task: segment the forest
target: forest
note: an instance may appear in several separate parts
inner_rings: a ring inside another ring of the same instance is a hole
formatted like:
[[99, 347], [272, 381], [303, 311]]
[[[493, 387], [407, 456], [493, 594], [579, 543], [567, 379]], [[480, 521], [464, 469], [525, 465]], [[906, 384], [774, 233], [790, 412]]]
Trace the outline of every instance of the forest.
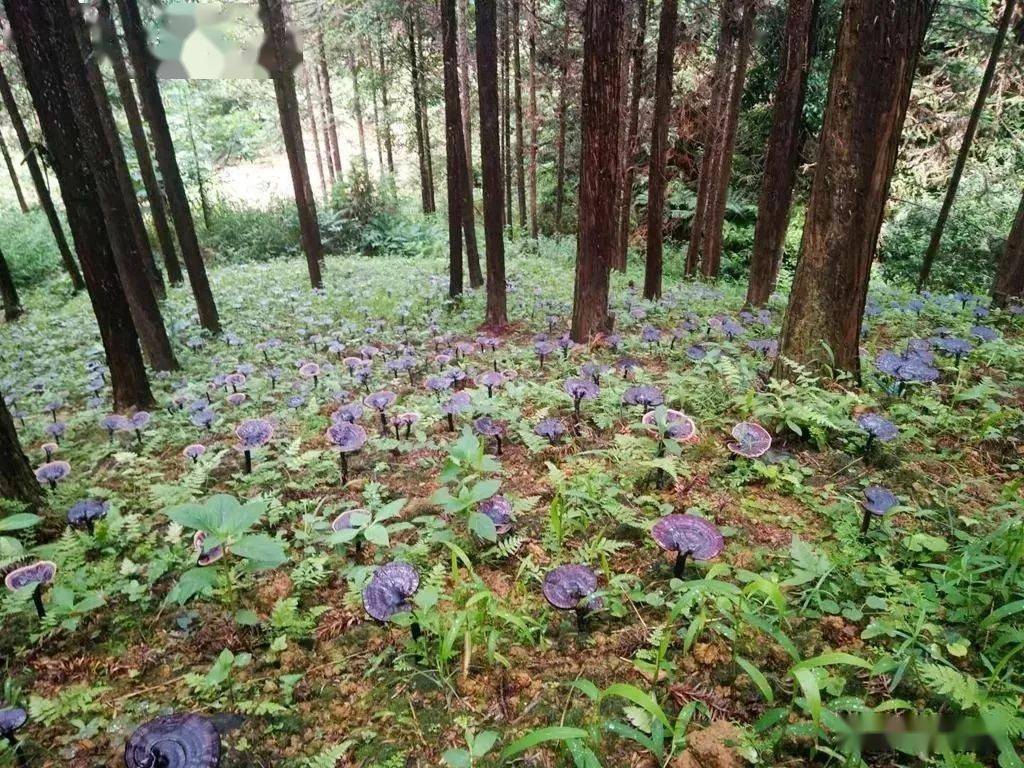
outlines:
[[556, 768], [1024, 768], [1024, 0], [0, 0], [0, 577], [0, 767], [30, 768]]

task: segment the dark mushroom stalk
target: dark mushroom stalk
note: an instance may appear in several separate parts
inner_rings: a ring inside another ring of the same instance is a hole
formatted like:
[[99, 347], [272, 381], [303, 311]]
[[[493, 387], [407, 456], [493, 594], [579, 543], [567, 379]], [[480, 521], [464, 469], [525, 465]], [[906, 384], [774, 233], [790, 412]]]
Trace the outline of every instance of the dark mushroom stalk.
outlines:
[[29, 764], [27, 757], [24, 753], [15, 734], [27, 721], [27, 714], [24, 709], [17, 708], [0, 709], [0, 735], [6, 740], [15, 756], [18, 768], [28, 768]]
[[340, 452], [340, 460], [342, 472], [342, 486], [347, 485], [348, 479], [348, 460], [346, 452]]
[[685, 572], [686, 562], [692, 551], [678, 551], [673, 568], [673, 576], [676, 578], [681, 579]]
[[251, 451], [247, 447], [244, 451], [244, 470], [245, 474], [251, 474], [252, 470]]
[[860, 527], [860, 532], [865, 535], [868, 533], [870, 525], [871, 519], [873, 515], [871, 511], [867, 509], [864, 509], [861, 526]]

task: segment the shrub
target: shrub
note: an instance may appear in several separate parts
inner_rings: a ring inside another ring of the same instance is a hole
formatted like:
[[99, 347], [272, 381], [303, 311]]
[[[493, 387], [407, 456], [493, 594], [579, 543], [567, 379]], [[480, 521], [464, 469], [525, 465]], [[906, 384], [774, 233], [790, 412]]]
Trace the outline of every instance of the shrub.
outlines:
[[[15, 207], [0, 208], [0, 245], [11, 269], [15, 283], [20, 289], [33, 286], [60, 273], [62, 267], [60, 257], [48, 222], [42, 210], [35, 207], [25, 214]], [[65, 233], [70, 242], [70, 233], [65, 224]]]

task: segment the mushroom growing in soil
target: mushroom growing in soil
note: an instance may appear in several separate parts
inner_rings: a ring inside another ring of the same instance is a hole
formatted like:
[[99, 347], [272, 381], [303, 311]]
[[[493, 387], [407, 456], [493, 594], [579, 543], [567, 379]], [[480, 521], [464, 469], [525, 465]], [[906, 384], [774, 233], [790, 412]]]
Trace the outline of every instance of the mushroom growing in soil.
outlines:
[[577, 425], [580, 421], [581, 417], [581, 404], [583, 400], [589, 400], [597, 398], [600, 391], [598, 385], [588, 378], [571, 378], [566, 380], [563, 386], [565, 392], [573, 398], [574, 404], [574, 420]]
[[866, 534], [869, 528], [872, 517], [882, 517], [893, 507], [899, 503], [898, 498], [889, 490], [879, 485], [870, 485], [863, 490], [864, 497], [862, 504], [864, 511], [861, 528], [861, 533]]
[[703, 518], [689, 514], [670, 514], [658, 520], [652, 528], [652, 537], [661, 548], [667, 551], [677, 553], [672, 575], [679, 579], [684, 575], [687, 557], [700, 561], [714, 559], [724, 550], [724, 538], [715, 526]]
[[546, 599], [552, 606], [561, 610], [575, 610], [578, 629], [581, 633], [585, 631], [587, 616], [603, 607], [603, 598], [590, 596], [597, 590], [597, 575], [589, 567], [577, 564], [571, 564], [558, 567], [548, 572], [542, 585], [542, 591]]
[[318, 364], [311, 362], [307, 362], [300, 367], [298, 371], [300, 376], [307, 379], [312, 379], [314, 389], [318, 387], [318, 382], [321, 371], [320, 367]]
[[7, 741], [12, 751], [16, 753], [19, 768], [28, 768], [28, 760], [22, 751], [18, 749], [19, 744], [15, 734], [27, 721], [28, 717], [27, 712], [21, 708], [13, 707], [0, 709], [0, 736]]
[[885, 443], [895, 439], [899, 433], [898, 427], [890, 421], [875, 413], [863, 413], [856, 418], [857, 425], [869, 435], [864, 447], [865, 452], [870, 451], [875, 440]]
[[503, 384], [505, 380], [504, 376], [499, 372], [493, 370], [484, 372], [479, 378], [479, 383], [485, 387], [489, 398], [493, 396], [493, 390]]
[[251, 451], [267, 443], [273, 435], [273, 426], [267, 421], [263, 419], [247, 419], [238, 424], [234, 432], [240, 442], [236, 445], [236, 449], [243, 452], [245, 461], [245, 473], [250, 474], [252, 469], [251, 458]]
[[59, 448], [58, 444], [50, 442], [41, 444], [40, 448], [44, 453], [46, 462], [52, 461], [54, 455]]
[[[383, 623], [388, 621], [397, 614], [413, 610], [410, 599], [416, 592], [419, 586], [419, 577], [415, 568], [406, 562], [394, 561], [378, 567], [363, 589], [363, 598], [364, 608], [371, 617]], [[420, 626], [414, 621], [411, 626], [412, 637], [415, 641], [420, 635]]]
[[52, 582], [57, 570], [56, 564], [50, 561], [41, 560], [13, 570], [5, 576], [5, 585], [7, 589], [13, 592], [28, 588], [33, 588], [32, 597], [38, 615], [41, 620], [46, 615], [42, 600], [42, 592], [45, 586]]
[[741, 422], [734, 426], [731, 432], [734, 442], [729, 442], [728, 447], [734, 454], [747, 458], [757, 458], [765, 454], [771, 448], [772, 440], [770, 433], [758, 424], [751, 422]]
[[207, 449], [203, 444], [197, 443], [186, 446], [182, 451], [182, 455], [192, 460], [193, 463], [198, 463], [199, 458], [203, 456]]
[[69, 463], [64, 461], [52, 461], [43, 464], [35, 470], [35, 478], [42, 484], [48, 485], [51, 490], [56, 489], [58, 483], [70, 475], [71, 471], [71, 467]]
[[224, 548], [220, 545], [208, 548], [206, 546], [207, 533], [200, 530], [194, 534], [193, 539], [192, 546], [197, 556], [197, 565], [202, 566], [209, 566], [222, 558], [224, 554]]
[[546, 418], [539, 422], [534, 429], [535, 434], [548, 440], [551, 445], [555, 445], [561, 437], [566, 431], [565, 425], [559, 420], [554, 418]]
[[95, 522], [106, 517], [110, 504], [106, 501], [91, 499], [83, 499], [75, 504], [68, 511], [67, 516], [68, 524], [75, 528], [85, 528], [91, 536], [94, 532]]
[[454, 431], [455, 427], [454, 420], [455, 415], [463, 412], [469, 408], [471, 404], [471, 397], [468, 392], [461, 391], [455, 393], [446, 401], [441, 405], [440, 410], [442, 414], [446, 416], [449, 432]]
[[696, 442], [697, 434], [695, 423], [691, 417], [678, 410], [660, 408], [645, 413], [641, 421], [646, 428], [659, 436], [659, 442], [658, 457], [664, 453], [664, 440], [674, 440], [680, 442]]
[[363, 402], [367, 406], [377, 411], [380, 419], [382, 434], [386, 435], [388, 431], [388, 424], [385, 412], [387, 408], [395, 402], [397, 395], [393, 392], [384, 390], [373, 393], [364, 398]]
[[412, 426], [419, 421], [421, 417], [418, 412], [411, 411], [398, 414], [392, 420], [392, 425], [394, 429], [396, 440], [400, 439], [400, 429], [404, 427], [406, 439], [410, 438]]
[[664, 404], [664, 397], [661, 391], [655, 387], [651, 386], [634, 386], [629, 388], [623, 393], [622, 402], [626, 405], [641, 406], [645, 411], [660, 405]]
[[110, 443], [113, 443], [115, 432], [124, 429], [128, 420], [124, 417], [117, 414], [109, 414], [100, 421], [100, 426], [107, 431]]
[[125, 746], [124, 761], [126, 768], [217, 768], [220, 764], [221, 743], [219, 733], [210, 720], [197, 714], [175, 714], [156, 718], [140, 726], [132, 735]]
[[148, 425], [151, 420], [151, 413], [144, 411], [138, 411], [129, 418], [125, 427], [127, 429], [133, 430], [140, 446], [142, 445], [142, 431]]
[[494, 438], [496, 445], [496, 455], [502, 456], [502, 437], [505, 433], [505, 427], [503, 423], [495, 420], [487, 416], [481, 416], [473, 422], [474, 430], [483, 437]]
[[496, 535], [501, 536], [509, 532], [514, 524], [513, 510], [512, 503], [505, 497], [498, 494], [481, 502], [478, 506], [478, 511], [490, 519], [494, 523]]
[[342, 421], [333, 424], [329, 427], [326, 433], [327, 440], [338, 449], [342, 468], [342, 485], [347, 484], [348, 476], [348, 454], [360, 451], [366, 442], [367, 434], [363, 427], [346, 421]]

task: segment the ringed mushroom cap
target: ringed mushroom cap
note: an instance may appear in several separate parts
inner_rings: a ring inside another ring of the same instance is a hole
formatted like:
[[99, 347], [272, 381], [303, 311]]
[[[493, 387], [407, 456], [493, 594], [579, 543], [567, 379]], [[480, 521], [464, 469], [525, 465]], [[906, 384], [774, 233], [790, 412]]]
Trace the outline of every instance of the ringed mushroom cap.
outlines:
[[89, 523], [104, 518], [108, 512], [109, 504], [107, 501], [91, 499], [83, 499], [71, 507], [67, 513], [67, 519], [70, 525], [74, 527], [81, 527], [85, 526]]
[[411, 426], [419, 421], [421, 417], [418, 412], [411, 411], [405, 412], [399, 414], [392, 419], [392, 424], [399, 427]]
[[59, 449], [59, 445], [55, 443], [51, 442], [41, 444], [40, 449], [45, 453], [52, 454], [57, 452]]
[[898, 498], [889, 489], [876, 485], [871, 485], [864, 489], [864, 499], [862, 502], [862, 507], [875, 516], [881, 516], [899, 503]]
[[389, 391], [379, 391], [369, 395], [364, 398], [364, 404], [371, 408], [378, 411], [382, 411], [394, 403], [397, 398], [396, 393]]
[[565, 433], [566, 429], [564, 424], [558, 419], [554, 418], [546, 418], [539, 422], [534, 429], [534, 433], [551, 441], [555, 440]]
[[481, 502], [478, 506], [478, 511], [489, 518], [494, 523], [496, 533], [503, 536], [512, 529], [514, 523], [512, 503], [505, 497], [500, 495], [495, 495]]
[[622, 402], [627, 405], [639, 405], [650, 408], [660, 405], [664, 403], [664, 397], [662, 393], [658, 388], [651, 386], [634, 386], [627, 389], [622, 396]]
[[495, 420], [487, 416], [481, 416], [473, 422], [474, 429], [480, 434], [486, 437], [499, 437], [505, 433], [505, 428], [503, 423]]
[[658, 425], [658, 410], [647, 411], [641, 421], [649, 430], [662, 433], [667, 438], [683, 442], [694, 442], [697, 438], [697, 432], [695, 423], [692, 418], [680, 411], [667, 408], [664, 412], [664, 425]]
[[226, 396], [226, 401], [233, 406], [238, 406], [243, 404], [247, 399], [247, 395], [242, 392], [234, 392]]
[[320, 367], [317, 363], [309, 362], [301, 366], [298, 370], [299, 375], [304, 378], [311, 378], [319, 376], [321, 371]]
[[864, 413], [857, 417], [856, 421], [863, 430], [876, 439], [882, 442], [888, 442], [893, 440], [899, 435], [899, 429], [892, 422], [876, 413]]
[[261, 446], [267, 443], [273, 435], [273, 427], [270, 422], [263, 419], [247, 419], [239, 423], [235, 430], [235, 434], [241, 443], [236, 447], [240, 450], [247, 450]]
[[409, 611], [413, 608], [408, 599], [414, 595], [419, 586], [419, 577], [415, 568], [406, 562], [394, 561], [379, 567], [365, 586], [363, 592], [364, 607], [369, 615], [378, 621], [385, 622], [398, 613]]
[[11, 591], [16, 591], [27, 587], [50, 583], [54, 579], [57, 569], [56, 564], [51, 561], [41, 560], [13, 570], [6, 575], [4, 582], [6, 587]]
[[501, 386], [505, 382], [505, 378], [502, 373], [491, 370], [485, 372], [480, 376], [479, 381], [483, 386], [492, 388]]
[[345, 422], [353, 423], [361, 418], [364, 411], [363, 406], [358, 403], [349, 403], [342, 406], [332, 412], [330, 417], [332, 421], [336, 423]]
[[42, 464], [35, 471], [35, 477], [41, 483], [54, 483], [64, 479], [71, 473], [71, 467], [69, 463], [65, 461], [53, 461]]
[[142, 725], [132, 734], [125, 747], [124, 760], [126, 768], [216, 768], [220, 762], [221, 747], [219, 734], [210, 720], [196, 714], [176, 714], [157, 718]]
[[770, 433], [758, 424], [751, 422], [740, 422], [730, 431], [735, 441], [728, 443], [729, 450], [738, 455], [748, 458], [756, 458], [762, 456], [771, 448], [772, 440]]
[[352, 519], [353, 515], [368, 516], [368, 511], [364, 508], [355, 508], [343, 512], [333, 519], [330, 526], [332, 531], [336, 532], [356, 527]]
[[667, 551], [688, 554], [695, 560], [708, 560], [716, 557], [724, 550], [724, 539], [718, 528], [703, 518], [690, 514], [670, 514], [658, 520], [652, 528], [652, 536], [658, 545]]
[[224, 547], [219, 545], [208, 549], [205, 548], [205, 542], [207, 535], [205, 531], [196, 531], [193, 538], [193, 548], [197, 554], [197, 564], [201, 566], [207, 566], [212, 564], [222, 558], [224, 554]]
[[[594, 571], [585, 565], [571, 564], [558, 567], [548, 572], [542, 585], [542, 591], [546, 599], [552, 606], [564, 610], [576, 609], [582, 601], [592, 594], [597, 588], [597, 577]], [[600, 597], [591, 599], [585, 604], [588, 611], [597, 610], [603, 606], [603, 601]]]
[[0, 736], [7, 737], [11, 736], [27, 722], [28, 716], [26, 710], [16, 707], [0, 709]]
[[367, 434], [364, 427], [345, 421], [330, 425], [326, 433], [327, 440], [341, 452], [346, 453], [359, 451], [364, 445], [367, 439]]
[[592, 379], [582, 378], [571, 378], [566, 380], [563, 386], [565, 392], [576, 400], [588, 400], [596, 398], [599, 393], [599, 387], [594, 383]]
[[471, 397], [469, 393], [464, 391], [460, 391], [454, 393], [440, 408], [442, 414], [449, 415], [454, 415], [462, 412], [471, 406]]
[[150, 413], [146, 411], [138, 411], [127, 420], [127, 428], [134, 430], [143, 430], [150, 422], [152, 417]]
[[181, 453], [187, 458], [195, 460], [204, 455], [207, 449], [203, 444], [196, 443], [186, 446]]

